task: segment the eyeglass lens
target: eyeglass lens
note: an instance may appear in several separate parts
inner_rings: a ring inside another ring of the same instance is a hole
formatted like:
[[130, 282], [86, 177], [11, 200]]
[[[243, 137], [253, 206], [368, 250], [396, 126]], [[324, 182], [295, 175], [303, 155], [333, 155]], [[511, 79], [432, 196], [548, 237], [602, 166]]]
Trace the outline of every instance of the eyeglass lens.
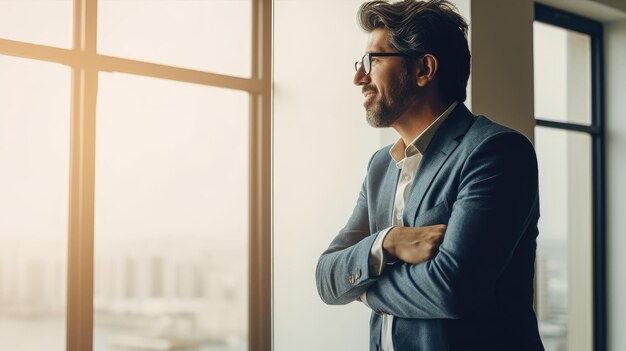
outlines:
[[366, 75], [370, 73], [371, 63], [369, 54], [365, 54], [360, 61], [355, 62], [355, 70], [358, 71], [361, 66], [362, 66]]
[[371, 63], [370, 56], [369, 54], [365, 54], [362, 59], [364, 71], [365, 74], [369, 74], [370, 73]]

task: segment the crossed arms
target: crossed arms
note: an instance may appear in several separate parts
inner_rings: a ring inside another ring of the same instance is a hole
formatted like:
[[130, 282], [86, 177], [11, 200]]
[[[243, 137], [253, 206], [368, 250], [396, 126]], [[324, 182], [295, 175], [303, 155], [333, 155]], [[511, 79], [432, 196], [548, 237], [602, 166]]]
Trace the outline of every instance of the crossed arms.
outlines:
[[[414, 228], [400, 227], [392, 229], [382, 246], [390, 254], [402, 261], [386, 267], [380, 276], [370, 270], [368, 262], [371, 247], [378, 233], [370, 233], [367, 200], [367, 187], [365, 182], [351, 218], [317, 262], [316, 276], [318, 291], [323, 301], [329, 304], [346, 304], [354, 301], [367, 290], [367, 303], [374, 311], [387, 313], [404, 318], [460, 318], [486, 302], [483, 291], [492, 291], [498, 278], [510, 261], [520, 240], [537, 212], [537, 166], [533, 147], [525, 137], [517, 133], [502, 132], [487, 138], [471, 151], [460, 168], [457, 195], [450, 212], [440, 211], [443, 217], [428, 216], [435, 223], [421, 223], [419, 215]], [[445, 235], [437, 251], [443, 230]], [[446, 226], [430, 226], [448, 222]]]

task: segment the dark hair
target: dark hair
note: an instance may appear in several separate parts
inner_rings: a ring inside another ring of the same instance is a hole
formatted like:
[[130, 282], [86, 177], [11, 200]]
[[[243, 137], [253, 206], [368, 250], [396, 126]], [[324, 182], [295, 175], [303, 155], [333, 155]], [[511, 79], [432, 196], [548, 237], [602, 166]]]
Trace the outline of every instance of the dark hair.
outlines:
[[466, 97], [466, 87], [470, 72], [470, 55], [467, 38], [468, 25], [464, 19], [459, 15], [455, 6], [446, 0], [432, 0], [424, 1], [406, 0], [393, 3], [378, 0], [362, 3], [358, 13], [358, 20], [361, 27], [368, 32], [378, 28], [388, 29], [388, 42], [390, 46], [400, 52], [417, 58], [425, 51], [435, 56], [438, 60], [439, 65], [437, 74], [441, 96], [449, 102], [456, 100], [464, 101]]

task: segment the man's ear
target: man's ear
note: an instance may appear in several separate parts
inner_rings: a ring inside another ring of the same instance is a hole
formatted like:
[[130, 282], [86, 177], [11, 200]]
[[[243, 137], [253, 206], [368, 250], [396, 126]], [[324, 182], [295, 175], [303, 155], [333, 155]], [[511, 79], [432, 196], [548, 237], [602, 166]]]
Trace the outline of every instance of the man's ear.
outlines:
[[416, 81], [418, 87], [424, 87], [434, 80], [436, 74], [438, 70], [438, 61], [436, 57], [431, 54], [426, 54], [417, 60]]

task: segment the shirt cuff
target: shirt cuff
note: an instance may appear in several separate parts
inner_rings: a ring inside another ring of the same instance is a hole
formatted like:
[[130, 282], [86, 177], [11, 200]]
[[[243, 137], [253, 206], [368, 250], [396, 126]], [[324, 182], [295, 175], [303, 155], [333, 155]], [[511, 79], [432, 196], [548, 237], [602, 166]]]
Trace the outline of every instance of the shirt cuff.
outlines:
[[389, 231], [395, 226], [391, 226], [379, 232], [378, 235], [373, 244], [370, 251], [369, 264], [370, 272], [373, 277], [377, 277], [381, 275], [383, 271], [386, 261], [383, 246], [383, 242]]
[[367, 291], [366, 291], [360, 295], [358, 299], [358, 300], [364, 304], [369, 308], [371, 308], [367, 302]]

